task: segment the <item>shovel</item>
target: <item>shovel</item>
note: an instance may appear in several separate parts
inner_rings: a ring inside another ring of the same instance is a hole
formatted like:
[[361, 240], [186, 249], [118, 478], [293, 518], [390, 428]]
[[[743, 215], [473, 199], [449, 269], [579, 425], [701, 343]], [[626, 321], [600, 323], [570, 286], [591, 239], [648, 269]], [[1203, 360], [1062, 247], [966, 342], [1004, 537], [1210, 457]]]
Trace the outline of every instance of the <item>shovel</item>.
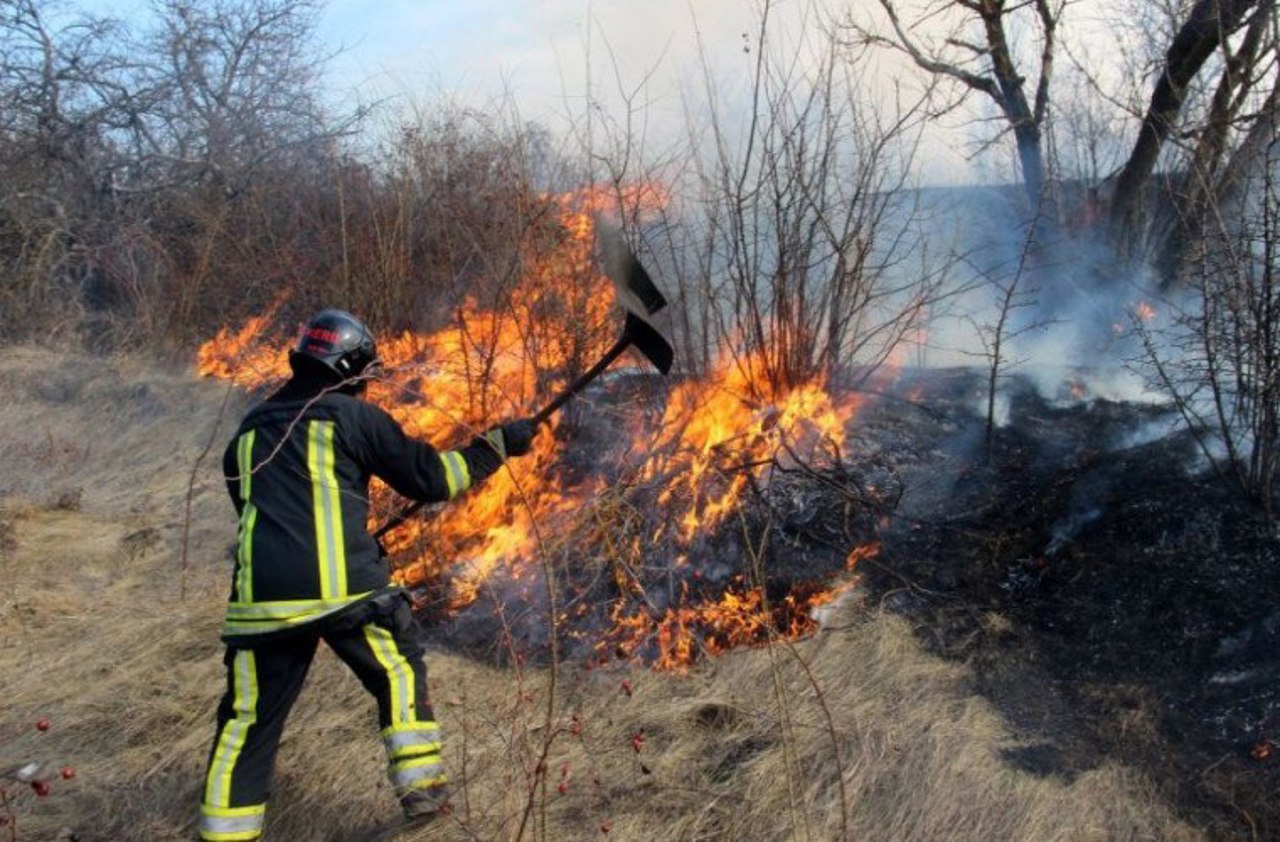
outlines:
[[[616, 342], [598, 361], [566, 387], [531, 418], [536, 427], [543, 424], [560, 408], [601, 374], [629, 347], [634, 347], [665, 376], [670, 371], [674, 357], [673, 347], [647, 318], [662, 309], [667, 302], [635, 255], [617, 230], [597, 221], [596, 229], [605, 273], [613, 284], [617, 300], [624, 308], [626, 316], [622, 333]], [[373, 537], [377, 540], [400, 525], [425, 505], [425, 501], [416, 501], [402, 509], [375, 532]]]

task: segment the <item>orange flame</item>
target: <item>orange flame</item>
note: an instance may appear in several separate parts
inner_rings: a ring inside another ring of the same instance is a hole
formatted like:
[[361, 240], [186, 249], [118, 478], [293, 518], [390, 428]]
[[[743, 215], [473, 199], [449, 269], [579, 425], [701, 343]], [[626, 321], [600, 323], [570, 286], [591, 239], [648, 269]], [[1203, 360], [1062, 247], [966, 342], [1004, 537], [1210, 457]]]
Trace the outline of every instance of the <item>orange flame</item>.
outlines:
[[[716, 655], [733, 648], [761, 646], [779, 638], [792, 639], [805, 636], [817, 629], [814, 610], [832, 601], [852, 586], [853, 581], [831, 588], [815, 583], [797, 583], [781, 599], [769, 601], [762, 587], [743, 587], [740, 578], [718, 598], [703, 600], [669, 609], [660, 618], [646, 612], [626, 613], [623, 603], [616, 606], [612, 615], [613, 627], [604, 639], [595, 645], [597, 656], [606, 661], [610, 652], [630, 658], [647, 654], [655, 668], [681, 672], [694, 663], [699, 654]], [[863, 557], [876, 554], [877, 550], [868, 549]]]
[[[642, 186], [609, 193], [590, 189], [557, 197], [561, 232], [550, 249], [528, 245], [529, 268], [507, 305], [497, 310], [467, 299], [449, 326], [434, 333], [405, 333], [379, 342], [385, 375], [370, 385], [369, 399], [387, 409], [410, 435], [447, 447], [459, 444], [497, 420], [527, 414], [567, 378], [601, 355], [617, 330], [610, 285], [593, 266], [594, 215], [621, 202], [635, 208], [656, 207], [667, 200], [660, 188]], [[647, 531], [629, 533], [608, 555], [631, 558], [639, 567], [656, 546], [670, 548], [673, 569], [687, 565], [695, 537], [712, 532], [737, 507], [750, 483], [768, 484], [772, 471], [792, 469], [838, 454], [857, 402], [833, 400], [821, 379], [789, 388], [767, 387], [760, 355], [726, 353], [707, 378], [682, 382], [671, 391], [656, 438], [650, 429], [635, 448], [648, 456], [623, 473], [656, 490], [655, 503], [661, 511]], [[497, 572], [514, 581], [534, 576], [548, 549], [543, 540], [614, 540], [590, 524], [595, 505], [609, 489], [602, 475], [565, 480], [557, 418], [536, 437], [531, 455], [508, 463], [485, 483], [426, 518], [412, 519], [387, 536], [386, 546], [394, 563], [393, 580], [407, 586], [448, 580], [447, 609], [455, 613], [471, 605]], [[693, 595], [686, 585], [676, 604], [659, 614], [653, 609], [634, 611], [644, 589], [637, 575], [619, 562], [612, 577], [624, 597], [613, 606], [603, 644], [628, 657], [644, 656], [660, 668], [679, 669], [703, 654], [808, 633], [815, 625], [808, 611], [835, 596], [825, 585], [803, 584], [771, 600], [762, 588], [736, 580], [716, 596]], [[237, 330], [224, 329], [198, 350], [199, 373], [259, 388], [288, 376], [285, 344], [267, 333], [284, 298]], [[394, 506], [393, 494], [374, 482], [371, 527], [378, 527]], [[878, 551], [870, 544], [849, 554], [848, 567]], [[593, 551], [585, 544], [575, 548], [580, 555]]]
[[753, 473], [743, 467], [792, 466], [810, 460], [822, 450], [838, 450], [844, 442], [844, 427], [858, 409], [856, 401], [835, 404], [821, 380], [807, 383], [784, 392], [771, 393], [756, 374], [764, 368], [759, 355], [738, 359], [726, 355], [708, 379], [683, 383], [671, 393], [663, 419], [663, 432], [645, 469], [645, 477], [670, 477], [657, 502], [682, 508], [678, 518], [681, 539], [690, 540], [697, 532], [712, 529], [735, 509]]
[[227, 380], [246, 386], [253, 386], [287, 377], [289, 371], [286, 358], [273, 343], [263, 343], [263, 333], [273, 322], [281, 306], [288, 298], [287, 294], [279, 295], [265, 313], [251, 318], [239, 330], [233, 331], [226, 327], [221, 328], [213, 339], [203, 343], [197, 352], [197, 370], [199, 375]]

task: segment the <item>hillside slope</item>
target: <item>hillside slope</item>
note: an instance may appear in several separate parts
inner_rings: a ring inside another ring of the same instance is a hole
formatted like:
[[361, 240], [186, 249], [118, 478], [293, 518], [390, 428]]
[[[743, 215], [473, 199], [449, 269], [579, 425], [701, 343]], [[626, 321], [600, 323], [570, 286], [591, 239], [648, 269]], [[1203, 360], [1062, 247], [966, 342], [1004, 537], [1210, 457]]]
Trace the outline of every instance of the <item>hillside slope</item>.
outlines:
[[[456, 814], [408, 839], [836, 840], [1203, 840], [1211, 837], [1181, 819], [1141, 773], [1114, 760], [1067, 777], [1037, 774], [1010, 760], [1028, 743], [1011, 729], [971, 667], [924, 652], [909, 624], [857, 588], [830, 610], [823, 630], [808, 640], [728, 653], [679, 676], [635, 666], [593, 670], [501, 669], [440, 648], [429, 651], [431, 693], [447, 736], [446, 758], [459, 790]], [[32, 759], [76, 768], [43, 799], [21, 786], [7, 785], [18, 840], [190, 840], [222, 671], [218, 630], [229, 570], [234, 524], [217, 469], [217, 456], [248, 399], [225, 386], [131, 359], [99, 360], [29, 348], [0, 349], [0, 378], [10, 399], [0, 409], [0, 676], [0, 770]], [[284, 737], [268, 819], [268, 839], [328, 842], [359, 839], [397, 814], [384, 777], [372, 703], [331, 654], [322, 650]]]

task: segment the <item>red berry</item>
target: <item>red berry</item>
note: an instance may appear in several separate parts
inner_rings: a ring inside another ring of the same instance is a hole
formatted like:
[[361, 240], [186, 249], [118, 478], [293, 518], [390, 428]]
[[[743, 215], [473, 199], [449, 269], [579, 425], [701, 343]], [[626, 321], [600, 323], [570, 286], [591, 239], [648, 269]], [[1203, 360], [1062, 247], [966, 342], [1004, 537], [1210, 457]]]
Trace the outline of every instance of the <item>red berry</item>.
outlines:
[[632, 736], [631, 742], [634, 752], [639, 753], [642, 749], [645, 742], [643, 731], [641, 731]]
[[621, 682], [621, 689], [628, 697], [632, 696], [633, 688], [632, 682], [628, 679], [623, 679]]
[[567, 794], [568, 788], [567, 782], [563, 781], [558, 784], [557, 789], [558, 793], [563, 796]]
[[46, 781], [39, 780], [31, 782], [31, 785], [37, 796], [42, 798], [50, 794], [50, 786]]
[[75, 777], [75, 772], [74, 768], [68, 766], [62, 768], [60, 771], [60, 776], [65, 780], [69, 780]]
[[48, 718], [41, 718], [35, 725], [36, 729], [40, 731], [48, 731], [52, 725]]
[[612, 827], [612, 821], [606, 819], [600, 824], [600, 829], [603, 834], [607, 834], [611, 831]]

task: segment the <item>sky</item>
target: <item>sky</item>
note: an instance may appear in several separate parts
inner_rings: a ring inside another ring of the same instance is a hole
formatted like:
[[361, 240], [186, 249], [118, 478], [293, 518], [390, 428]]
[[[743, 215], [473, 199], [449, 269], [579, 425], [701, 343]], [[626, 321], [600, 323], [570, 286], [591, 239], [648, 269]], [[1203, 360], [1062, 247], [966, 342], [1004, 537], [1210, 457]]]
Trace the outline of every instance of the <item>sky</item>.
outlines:
[[623, 108], [618, 90], [641, 90], [651, 123], [661, 131], [683, 120], [682, 94], [701, 87], [700, 51], [706, 55], [718, 78], [730, 88], [743, 86], [749, 77], [751, 56], [742, 49], [756, 20], [752, 0], [465, 0], [389, 0], [374, 5], [360, 0], [329, 0], [322, 15], [319, 34], [326, 44], [346, 48], [333, 62], [333, 85], [358, 85], [361, 92], [413, 97], [443, 93], [471, 103], [487, 103], [510, 96], [526, 119], [546, 121], [557, 115], [580, 113], [588, 95], [608, 108]]
[[[570, 116], [580, 121], [589, 95], [607, 115], [622, 120], [626, 110], [620, 91], [636, 94], [650, 147], [683, 138], [689, 127], [687, 102], [705, 102], [704, 61], [714, 75], [716, 95], [725, 114], [746, 113], [754, 55], [752, 51], [761, 0], [380, 0], [325, 0], [316, 30], [323, 50], [335, 53], [325, 82], [339, 102], [385, 100], [425, 106], [444, 99], [481, 108], [515, 108], [522, 120], [535, 121], [554, 131], [566, 128]], [[920, 174], [925, 183], [961, 183], [981, 178], [968, 154], [978, 145], [959, 119], [927, 136]], [[772, 19], [789, 42], [796, 41], [803, 15], [815, 5], [871, 7], [867, 0], [773, 0]], [[93, 14], [131, 17], [144, 15], [147, 0], [66, 0], [68, 5]], [[901, 62], [865, 80], [866, 87], [886, 86], [909, 73]]]
[[[395, 0], [374, 4], [361, 0], [327, 0], [317, 34], [329, 48], [343, 50], [333, 61], [330, 83], [334, 90], [417, 101], [442, 96], [483, 107], [497, 103], [514, 103], [523, 119], [536, 121], [554, 130], [571, 117], [581, 119], [588, 96], [616, 120], [625, 117], [624, 91], [640, 104], [648, 145], [660, 147], [684, 137], [689, 128], [688, 102], [705, 102], [704, 66], [709, 68], [723, 113], [745, 115], [752, 75], [759, 3], [749, 0]], [[939, 138], [932, 141], [921, 176], [931, 183], [969, 181], [974, 174], [960, 144]], [[770, 19], [783, 39], [794, 43], [814, 5], [806, 0], [775, 0]]]

